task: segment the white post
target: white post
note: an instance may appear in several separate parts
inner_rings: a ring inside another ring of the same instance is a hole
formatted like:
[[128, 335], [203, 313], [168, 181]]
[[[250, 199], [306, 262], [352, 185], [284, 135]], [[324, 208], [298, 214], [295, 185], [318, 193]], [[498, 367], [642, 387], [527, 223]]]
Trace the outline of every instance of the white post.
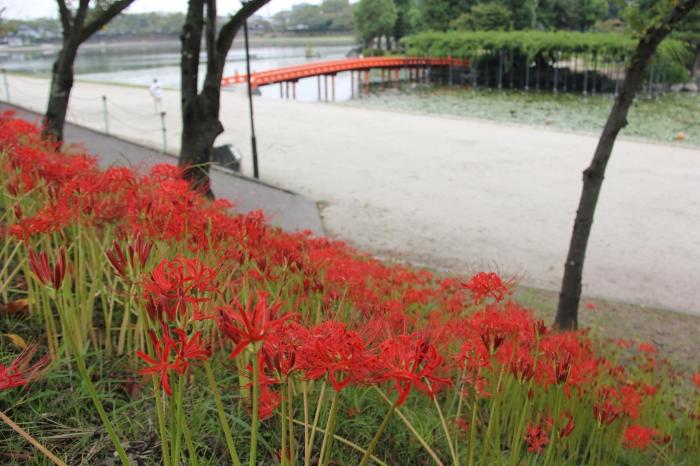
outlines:
[[10, 93], [9, 86], [7, 78], [7, 74], [6, 69], [3, 68], [2, 71], [6, 97], [6, 100], [9, 104], [10, 100]]
[[162, 153], [166, 153], [167, 151], [167, 142], [166, 131], [165, 118], [166, 112], [162, 111], [160, 114], [161, 119], [162, 141]]
[[105, 95], [102, 96], [103, 107], [104, 125], [105, 129], [105, 133], [109, 135], [108, 115], [107, 108], [107, 99]]

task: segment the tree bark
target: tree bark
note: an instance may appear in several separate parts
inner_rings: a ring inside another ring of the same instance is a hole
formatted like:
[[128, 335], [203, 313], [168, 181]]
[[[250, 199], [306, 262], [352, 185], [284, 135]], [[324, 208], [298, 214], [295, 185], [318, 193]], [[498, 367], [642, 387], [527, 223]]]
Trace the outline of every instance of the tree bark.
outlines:
[[605, 125], [590, 165], [583, 173], [583, 188], [575, 220], [565, 268], [554, 327], [560, 330], [572, 330], [578, 328], [578, 308], [580, 300], [583, 267], [593, 219], [607, 164], [611, 155], [615, 141], [620, 130], [626, 126], [628, 111], [643, 81], [646, 68], [658, 46], [678, 22], [700, 3], [700, 0], [680, 0], [660, 22], [645, 31], [632, 55], [626, 75]]
[[[213, 146], [216, 139], [224, 130], [223, 125], [220, 120], [220, 104], [221, 82], [226, 57], [236, 34], [246, 19], [266, 4], [270, 0], [252, 0], [245, 3], [223, 26], [217, 35], [216, 19], [217, 15], [216, 0], [190, 0], [181, 38], [182, 47], [181, 70], [181, 108], [183, 125], [179, 163], [185, 177], [194, 189], [199, 191], [210, 198], [214, 198], [210, 186], [209, 171]], [[201, 51], [202, 35], [204, 35], [207, 57], [206, 73], [201, 92], [198, 91], [199, 56]]]
[[43, 120], [42, 137], [55, 141], [59, 146], [62, 142], [65, 120], [74, 78], [73, 66], [80, 45], [98, 31], [133, 2], [135, 0], [118, 0], [111, 3], [93, 17], [90, 21], [86, 22], [90, 0], [79, 0], [76, 11], [72, 12], [65, 0], [57, 0], [59, 15], [63, 31], [63, 43], [52, 69], [52, 79], [47, 108]]
[[64, 43], [62, 48], [52, 68], [52, 78], [48, 103], [46, 112], [43, 120], [42, 137], [45, 139], [50, 139], [60, 144], [63, 139], [63, 129], [65, 121], [69, 99], [73, 84], [73, 67], [75, 58], [79, 44], [69, 41]]

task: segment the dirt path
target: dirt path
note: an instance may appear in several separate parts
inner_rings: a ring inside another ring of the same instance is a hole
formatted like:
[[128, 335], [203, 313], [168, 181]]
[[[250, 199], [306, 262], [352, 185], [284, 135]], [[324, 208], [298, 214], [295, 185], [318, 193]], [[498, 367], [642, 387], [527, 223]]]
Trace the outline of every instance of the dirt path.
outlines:
[[[388, 255], [459, 272], [494, 268], [507, 275], [516, 275], [527, 285], [549, 289], [558, 288], [581, 185], [581, 172], [588, 164], [596, 143], [596, 136], [450, 117], [409, 114], [309, 103], [256, 99], [256, 124], [263, 179], [306, 195], [322, 203], [325, 226], [330, 235], [377, 254]], [[620, 140], [612, 157], [593, 229], [584, 277], [584, 294], [700, 314], [700, 150]], [[78, 122], [102, 130], [102, 95], [107, 95], [111, 132], [160, 147], [160, 123], [145, 89], [99, 84], [77, 83], [69, 117]], [[234, 142], [248, 158], [249, 126], [243, 88], [223, 94], [222, 119], [227, 130], [218, 143]], [[42, 109], [48, 88], [46, 81], [20, 77], [9, 77], [14, 100], [26, 106]], [[176, 91], [165, 91], [169, 151], [177, 149], [179, 134], [179, 97]]]

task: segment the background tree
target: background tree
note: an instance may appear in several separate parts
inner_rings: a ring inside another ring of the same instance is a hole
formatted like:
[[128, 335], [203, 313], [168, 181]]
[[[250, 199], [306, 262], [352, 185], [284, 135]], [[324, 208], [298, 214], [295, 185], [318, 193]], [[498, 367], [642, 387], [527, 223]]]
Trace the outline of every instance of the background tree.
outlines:
[[495, 2], [477, 4], [471, 7], [469, 13], [463, 13], [456, 19], [450, 22], [450, 28], [454, 29], [471, 30], [509, 30], [512, 28], [513, 16], [511, 10], [501, 3]]
[[352, 16], [353, 18], [352, 6], [348, 0], [324, 0], [320, 6], [322, 15], [330, 21], [329, 31], [339, 32], [342, 31], [352, 31]]
[[670, 0], [664, 3], [669, 10], [645, 29], [630, 60], [619, 92], [607, 120], [595, 151], [591, 164], [583, 173], [583, 188], [575, 220], [565, 267], [555, 323], [555, 327], [562, 330], [576, 329], [578, 325], [578, 308], [580, 300], [583, 267], [595, 210], [603, 182], [605, 171], [619, 131], [627, 125], [627, 115], [635, 96], [642, 84], [648, 66], [658, 46], [681, 21], [699, 4], [700, 0]]
[[474, 2], [467, 0], [421, 0], [419, 4], [419, 9], [421, 17], [421, 22], [424, 27], [430, 30], [441, 31], [448, 30], [450, 21], [457, 18], [463, 13], [467, 12]]
[[[246, 20], [266, 4], [270, 0], [253, 0], [243, 3], [240, 9], [225, 22], [221, 28], [217, 30], [217, 15], [216, 0], [189, 0], [185, 22], [182, 29], [181, 82], [181, 97], [182, 131], [179, 165], [185, 169], [185, 175], [195, 189], [199, 189], [208, 195], [212, 196], [209, 184], [209, 169], [213, 144], [218, 136], [224, 129], [219, 117], [221, 84], [226, 57], [236, 35]], [[207, 59], [204, 78], [201, 91], [198, 86], [201, 44], [204, 36]]]
[[405, 36], [411, 33], [413, 29], [411, 22], [411, 10], [415, 8], [413, 0], [393, 0], [396, 7], [397, 15], [392, 34], [395, 41], [397, 43]]
[[94, 1], [92, 7], [90, 0], [79, 0], [77, 8], [73, 8], [71, 3], [64, 0], [57, 0], [62, 30], [62, 45], [52, 69], [52, 77], [48, 104], [44, 119], [43, 136], [61, 142], [63, 138], [63, 129], [74, 76], [73, 71], [74, 63], [79, 46], [100, 30], [135, 0], [101, 1]]
[[332, 22], [332, 20], [322, 14], [321, 6], [305, 3], [293, 5], [289, 19], [291, 28], [291, 29], [301, 31], [313, 31], [315, 32], [328, 30]]
[[360, 0], [354, 8], [353, 21], [354, 28], [358, 33], [363, 42], [365, 48], [371, 48], [373, 39], [391, 35], [397, 18], [397, 11], [393, 0]]
[[599, 20], [603, 19], [608, 13], [610, 6], [608, 0], [540, 0], [537, 12], [537, 26], [546, 29], [563, 29], [583, 31], [587, 30]]

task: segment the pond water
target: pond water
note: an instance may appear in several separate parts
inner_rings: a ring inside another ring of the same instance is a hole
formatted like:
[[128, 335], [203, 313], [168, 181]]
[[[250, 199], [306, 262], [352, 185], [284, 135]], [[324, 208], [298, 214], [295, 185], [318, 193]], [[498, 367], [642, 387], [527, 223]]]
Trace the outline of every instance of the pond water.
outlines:
[[[178, 43], [153, 45], [143, 41], [143, 44], [123, 49], [108, 46], [85, 48], [79, 54], [75, 64], [75, 79], [148, 86], [156, 77], [164, 88], [180, 89], [180, 52]], [[321, 45], [312, 47], [298, 46], [251, 46], [251, 70], [255, 72], [319, 61], [345, 58], [353, 48], [353, 43], [338, 45]], [[0, 67], [12, 71], [48, 76], [57, 52], [49, 49], [41, 51], [0, 53]], [[244, 48], [232, 48], [228, 55], [223, 76], [246, 73], [246, 68]], [[297, 100], [317, 100], [317, 82], [316, 77], [300, 80], [296, 87]], [[336, 76], [336, 100], [348, 100], [351, 95], [351, 79], [349, 73], [341, 73]], [[280, 98], [279, 84], [261, 87], [262, 96], [268, 98]], [[200, 69], [200, 80], [204, 74], [206, 57], [203, 53]], [[245, 92], [245, 85], [226, 89], [235, 92]]]

